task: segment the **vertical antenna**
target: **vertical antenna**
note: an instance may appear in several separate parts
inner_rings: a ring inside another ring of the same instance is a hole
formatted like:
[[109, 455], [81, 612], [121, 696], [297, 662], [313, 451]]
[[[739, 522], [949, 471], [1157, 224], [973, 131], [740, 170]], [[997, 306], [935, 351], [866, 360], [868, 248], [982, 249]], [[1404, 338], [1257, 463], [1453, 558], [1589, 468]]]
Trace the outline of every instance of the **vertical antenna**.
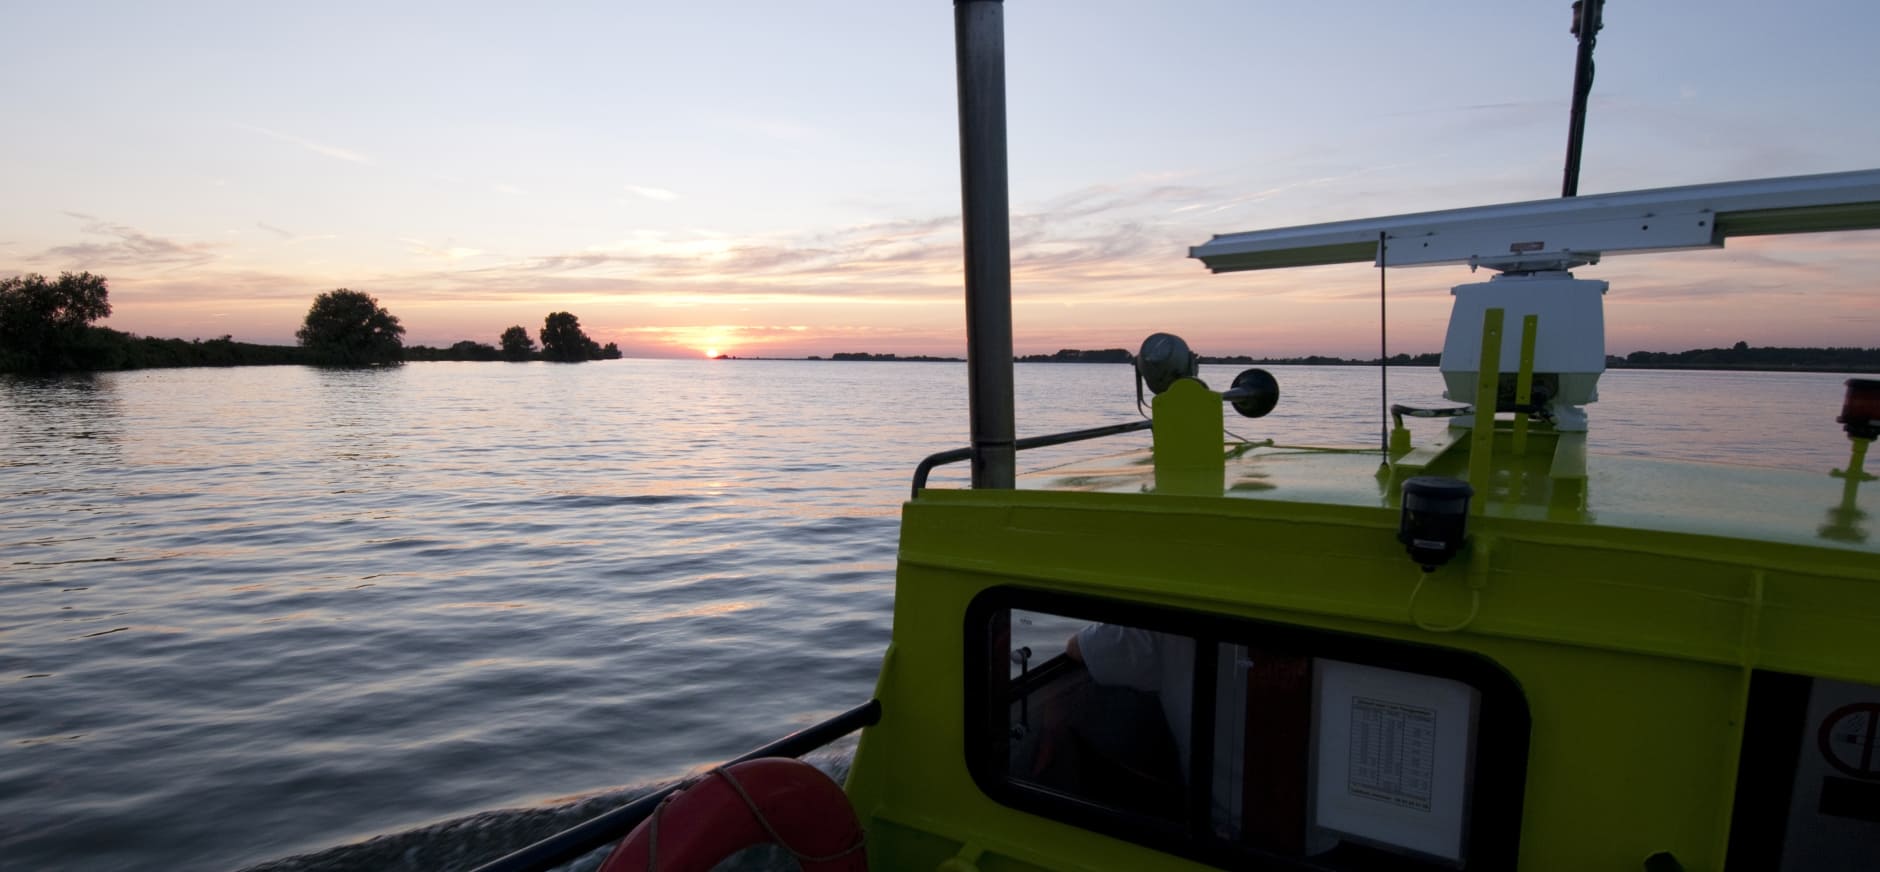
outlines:
[[1597, 33], [1603, 25], [1603, 0], [1577, 0], [1572, 4], [1574, 19], [1571, 32], [1579, 39], [1570, 120], [1570, 126], [1562, 193], [1563, 198], [1577, 196], [1587, 103], [1594, 77], [1593, 55]]
[[1380, 424], [1381, 444], [1384, 451], [1385, 463], [1389, 462], [1390, 452], [1389, 429], [1389, 416], [1387, 328], [1386, 293], [1387, 250], [1387, 231], [1379, 231], [1378, 254], [1380, 301], [1380, 356], [1379, 361], [1381, 385], [1381, 410]]

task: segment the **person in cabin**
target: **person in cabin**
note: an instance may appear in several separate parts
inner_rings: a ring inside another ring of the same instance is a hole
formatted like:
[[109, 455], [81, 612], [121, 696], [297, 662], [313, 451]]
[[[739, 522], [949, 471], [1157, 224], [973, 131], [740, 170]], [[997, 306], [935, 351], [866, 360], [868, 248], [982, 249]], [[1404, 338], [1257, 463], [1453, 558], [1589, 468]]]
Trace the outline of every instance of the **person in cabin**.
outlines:
[[[1181, 780], [1185, 786], [1190, 773], [1195, 651], [1196, 641], [1190, 637], [1115, 624], [1088, 624], [1066, 641], [1065, 655], [1084, 665], [1095, 684], [1152, 693], [1157, 697], [1170, 738], [1174, 742]], [[1241, 831], [1242, 785], [1246, 707], [1246, 674], [1251, 662], [1246, 646], [1222, 644], [1217, 662], [1215, 728], [1211, 733], [1214, 745], [1211, 784], [1211, 815], [1217, 835], [1236, 840]]]

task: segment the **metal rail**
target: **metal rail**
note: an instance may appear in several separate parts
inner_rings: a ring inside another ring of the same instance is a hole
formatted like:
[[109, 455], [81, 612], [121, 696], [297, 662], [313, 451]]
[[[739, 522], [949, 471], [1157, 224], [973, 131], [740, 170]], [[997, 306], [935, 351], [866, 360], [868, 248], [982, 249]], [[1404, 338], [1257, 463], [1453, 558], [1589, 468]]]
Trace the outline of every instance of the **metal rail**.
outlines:
[[[1148, 420], [1018, 439], [1014, 444], [1015, 451], [1064, 444], [1126, 433], [1152, 429], [1152, 422]], [[918, 498], [920, 491], [925, 488], [931, 471], [938, 466], [970, 459], [974, 456], [974, 449], [969, 447], [949, 450], [931, 455], [920, 462], [915, 471], [912, 484], [912, 497]]]
[[[626, 836], [656, 809], [660, 802], [683, 786], [681, 782], [668, 785], [638, 798], [626, 805], [478, 867], [472, 872], [540, 872], [571, 861]], [[736, 763], [763, 757], [798, 757], [881, 720], [881, 706], [878, 700], [871, 701], [828, 720], [790, 735], [727, 762]]]

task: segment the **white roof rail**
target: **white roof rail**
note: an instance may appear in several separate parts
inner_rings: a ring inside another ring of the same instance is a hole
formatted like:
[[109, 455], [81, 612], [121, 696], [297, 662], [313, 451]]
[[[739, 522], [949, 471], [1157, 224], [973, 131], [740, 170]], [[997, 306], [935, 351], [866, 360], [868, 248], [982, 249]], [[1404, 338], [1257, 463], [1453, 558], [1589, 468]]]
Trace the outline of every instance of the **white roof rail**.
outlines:
[[1213, 272], [1379, 261], [1379, 234], [1385, 234], [1389, 267], [1461, 262], [1488, 265], [1508, 262], [1512, 254], [1521, 260], [1592, 255], [1720, 247], [1728, 237], [1880, 228], [1880, 169], [1718, 183], [1512, 203], [1220, 235], [1189, 251]]

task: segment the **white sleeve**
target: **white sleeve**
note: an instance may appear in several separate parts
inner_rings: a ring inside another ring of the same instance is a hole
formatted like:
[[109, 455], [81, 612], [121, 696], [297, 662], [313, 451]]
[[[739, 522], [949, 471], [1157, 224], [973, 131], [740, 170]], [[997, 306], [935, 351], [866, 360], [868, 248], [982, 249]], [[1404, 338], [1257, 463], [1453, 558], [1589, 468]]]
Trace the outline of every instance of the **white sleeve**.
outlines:
[[1100, 684], [1125, 686], [1140, 691], [1160, 691], [1163, 634], [1137, 628], [1107, 624], [1092, 624], [1081, 629], [1077, 635], [1080, 654], [1093, 679]]

